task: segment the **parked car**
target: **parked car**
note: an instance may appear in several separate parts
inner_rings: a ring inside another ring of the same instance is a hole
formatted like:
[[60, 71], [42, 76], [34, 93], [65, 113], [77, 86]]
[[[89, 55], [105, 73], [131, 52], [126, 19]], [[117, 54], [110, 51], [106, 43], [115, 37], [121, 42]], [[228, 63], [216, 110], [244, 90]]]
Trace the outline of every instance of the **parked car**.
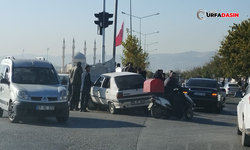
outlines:
[[17, 59], [9, 56], [1, 61], [0, 86], [0, 92], [1, 90], [0, 99], [0, 118], [3, 114], [3, 110], [7, 111], [10, 122], [14, 123], [20, 121], [24, 117], [34, 116], [37, 117], [56, 117], [58, 122], [67, 122], [69, 115], [69, 109], [67, 101], [67, 95], [66, 90], [60, 83], [55, 69], [51, 63], [42, 59]]
[[143, 90], [143, 86], [145, 79], [140, 75], [136, 73], [124, 72], [118, 72], [114, 73], [109, 73], [100, 75], [100, 76], [95, 82], [91, 89], [90, 95], [93, 103], [100, 105], [108, 106], [109, 108], [110, 113], [114, 114], [117, 113], [118, 108], [119, 109], [132, 108], [137, 108], [141, 107], [146, 112], [144, 113], [148, 112], [147, 106], [149, 105], [150, 94], [148, 93], [144, 93]]
[[237, 114], [238, 126], [237, 133], [238, 135], [242, 135], [242, 145], [245, 146], [250, 146], [250, 105], [249, 101], [250, 95], [250, 86], [247, 86], [246, 90], [245, 95], [239, 102], [237, 106]]
[[226, 96], [231, 95], [235, 95], [236, 92], [241, 90], [241, 88], [238, 84], [234, 83], [227, 83], [224, 87], [226, 91]]
[[190, 78], [187, 82], [185, 86], [187, 90], [188, 91], [183, 91], [188, 94], [191, 99], [193, 100], [196, 105], [195, 107], [196, 109], [200, 108], [214, 110], [219, 113], [222, 109], [223, 108], [225, 103], [223, 100], [222, 92], [221, 91], [218, 84], [217, 83], [214, 79], [204, 78]]

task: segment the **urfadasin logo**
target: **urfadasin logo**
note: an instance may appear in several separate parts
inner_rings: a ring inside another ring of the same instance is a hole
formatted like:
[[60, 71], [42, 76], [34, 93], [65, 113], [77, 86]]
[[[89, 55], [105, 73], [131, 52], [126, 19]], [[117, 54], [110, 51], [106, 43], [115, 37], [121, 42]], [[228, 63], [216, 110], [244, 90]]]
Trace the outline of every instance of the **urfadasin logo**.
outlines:
[[206, 10], [202, 9], [201, 9], [197, 11], [197, 18], [200, 20], [205, 20], [206, 18], [203, 18], [206, 16], [208, 18], [213, 17], [213, 18], [216, 17], [231, 18], [239, 17], [239, 13], [219, 13], [216, 11], [212, 11], [206, 12]]
[[202, 14], [204, 16], [206, 12], [206, 10], [202, 9], [201, 9], [197, 11], [197, 18], [201, 20], [205, 20], [207, 18], [201, 17], [200, 18], [200, 14]]

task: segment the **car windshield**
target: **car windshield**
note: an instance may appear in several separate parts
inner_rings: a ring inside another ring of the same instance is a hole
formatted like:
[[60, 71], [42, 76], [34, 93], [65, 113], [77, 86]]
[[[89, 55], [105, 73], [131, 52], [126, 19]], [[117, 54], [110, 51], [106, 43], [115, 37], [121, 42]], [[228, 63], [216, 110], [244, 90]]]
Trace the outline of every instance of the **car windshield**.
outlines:
[[200, 80], [190, 79], [186, 84], [186, 86], [192, 86], [203, 87], [212, 88], [216, 88], [216, 82], [215, 81], [207, 80]]
[[129, 76], [121, 76], [115, 77], [115, 81], [117, 86], [120, 90], [129, 89], [139, 88], [143, 88], [143, 84], [145, 80], [145, 78], [144, 80], [141, 76], [137, 75], [131, 75]]
[[51, 68], [47, 68], [29, 67], [14, 67], [13, 72], [13, 74], [12, 79], [13, 83], [24, 84], [59, 84], [56, 72]]

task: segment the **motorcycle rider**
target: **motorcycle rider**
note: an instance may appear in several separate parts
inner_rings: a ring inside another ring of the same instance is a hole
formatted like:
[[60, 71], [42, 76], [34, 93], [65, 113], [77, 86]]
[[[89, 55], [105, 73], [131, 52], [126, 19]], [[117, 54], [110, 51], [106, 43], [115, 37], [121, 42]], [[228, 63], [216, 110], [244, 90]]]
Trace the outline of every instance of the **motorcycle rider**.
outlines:
[[175, 88], [178, 88], [180, 92], [182, 92], [182, 88], [177, 84], [176, 78], [176, 74], [175, 72], [171, 72], [169, 77], [164, 81], [164, 85], [165, 91], [164, 90], [165, 96], [170, 102], [172, 106], [173, 113], [172, 116], [178, 118], [183, 118], [183, 99], [181, 95], [175, 92], [174, 91]]

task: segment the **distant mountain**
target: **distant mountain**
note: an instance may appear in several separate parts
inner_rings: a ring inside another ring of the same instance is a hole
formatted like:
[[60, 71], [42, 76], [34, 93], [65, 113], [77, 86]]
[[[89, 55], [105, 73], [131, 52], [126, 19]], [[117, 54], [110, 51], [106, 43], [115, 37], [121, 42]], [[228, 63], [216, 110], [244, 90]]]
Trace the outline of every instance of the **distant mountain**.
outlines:
[[[201, 66], [203, 65], [210, 60], [212, 56], [214, 56], [216, 52], [215, 51], [201, 52], [191, 51], [186, 52], [171, 54], [166, 53], [156, 54], [149, 54], [149, 61], [151, 65], [150, 66], [149, 70], [154, 71], [158, 69], [162, 69], [165, 71], [163, 72], [170, 70], [179, 70], [183, 71], [191, 69], [194, 67]], [[48, 60], [52, 62], [56, 67], [60, 67], [62, 62], [62, 56], [48, 56]], [[46, 55], [39, 55], [39, 56], [31, 54], [25, 54], [24, 58], [46, 57]], [[88, 64], [93, 64], [93, 54], [89, 54], [86, 58]], [[71, 61], [71, 54], [66, 54], [65, 59], [65, 63], [70, 63]], [[121, 54], [117, 54], [116, 57], [116, 62], [121, 63]], [[97, 53], [96, 63], [100, 62], [98, 61], [100, 60], [101, 62], [101, 55]], [[106, 61], [112, 58], [112, 55], [106, 55], [105, 58]], [[20, 55], [14, 55], [15, 58], [22, 58], [22, 56]], [[5, 56], [0, 56], [0, 60], [1, 59], [5, 58]]]

